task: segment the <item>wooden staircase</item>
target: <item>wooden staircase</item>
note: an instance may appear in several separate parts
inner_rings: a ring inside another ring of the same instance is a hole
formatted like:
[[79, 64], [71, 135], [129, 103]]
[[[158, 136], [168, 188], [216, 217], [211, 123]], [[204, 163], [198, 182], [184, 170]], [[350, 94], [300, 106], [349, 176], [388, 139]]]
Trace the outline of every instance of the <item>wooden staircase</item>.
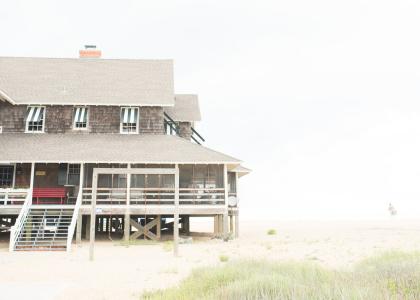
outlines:
[[[66, 251], [69, 232], [69, 228], [72, 222], [74, 211], [74, 207], [64, 208], [56, 208], [52, 207], [44, 208], [38, 208], [31, 206], [28, 213], [25, 218], [23, 225], [19, 233], [13, 250], [16, 251]], [[69, 234], [73, 235], [73, 231]]]

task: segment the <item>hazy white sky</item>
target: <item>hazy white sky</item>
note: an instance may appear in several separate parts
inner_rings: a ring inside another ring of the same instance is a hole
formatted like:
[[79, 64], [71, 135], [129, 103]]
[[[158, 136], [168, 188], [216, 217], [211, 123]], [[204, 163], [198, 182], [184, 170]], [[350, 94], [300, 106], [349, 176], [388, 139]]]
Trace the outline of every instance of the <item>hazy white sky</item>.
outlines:
[[180, 93], [199, 93], [203, 118], [199, 128], [208, 141], [206, 145], [242, 159], [254, 172], [240, 181], [242, 213], [243, 217], [296, 218], [354, 218], [387, 217], [387, 203], [392, 202], [401, 216], [420, 218], [420, 2], [413, 0], [387, 0], [345, 1], [330, 0], [246, 1], [85, 1], [31, 1], [1, 0], [0, 23], [0, 56], [32, 56], [75, 57], [83, 44], [98, 44], [106, 58], [171, 58], [175, 60], [175, 90]]

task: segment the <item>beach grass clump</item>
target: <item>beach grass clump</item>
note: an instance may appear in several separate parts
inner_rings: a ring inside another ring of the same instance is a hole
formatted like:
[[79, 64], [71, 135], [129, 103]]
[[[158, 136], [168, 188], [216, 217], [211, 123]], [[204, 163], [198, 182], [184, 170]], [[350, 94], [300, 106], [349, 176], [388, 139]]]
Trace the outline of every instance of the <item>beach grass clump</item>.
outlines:
[[123, 240], [116, 243], [113, 245], [120, 246], [125, 246], [148, 245], [157, 245], [158, 243], [157, 241], [141, 239], [137, 239], [135, 240], [129, 240], [128, 242]]
[[163, 250], [167, 252], [168, 252], [172, 251], [174, 247], [173, 242], [174, 241], [165, 241], [162, 245]]
[[227, 262], [229, 260], [229, 256], [225, 255], [220, 255], [219, 257], [219, 261], [222, 262]]
[[277, 233], [278, 232], [274, 229], [270, 229], [267, 231], [267, 235], [276, 235]]
[[392, 299], [420, 299], [420, 253], [389, 252], [382, 255], [365, 260], [356, 265], [352, 269], [340, 270], [327, 269], [314, 262], [276, 262], [265, 260], [248, 260], [232, 261], [217, 267], [208, 267], [196, 269], [177, 287], [145, 293], [142, 295], [143, 299], [316, 299], [369, 299], [373, 300]]

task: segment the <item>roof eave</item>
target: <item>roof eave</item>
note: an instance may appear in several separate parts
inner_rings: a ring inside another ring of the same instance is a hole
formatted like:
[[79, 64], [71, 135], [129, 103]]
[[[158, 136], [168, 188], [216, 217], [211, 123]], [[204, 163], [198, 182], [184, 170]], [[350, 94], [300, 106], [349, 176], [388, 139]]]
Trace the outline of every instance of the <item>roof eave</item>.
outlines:
[[237, 164], [241, 163], [237, 161], [231, 161], [233, 162], [227, 161], [178, 161], [180, 162], [172, 161], [123, 161], [119, 160], [113, 161], [96, 161], [88, 160], [90, 161], [72, 160], [44, 160], [40, 161], [36, 160], [23, 160], [13, 161], [7, 160], [5, 161], [0, 161], [0, 164], [26, 163], [81, 163], [85, 164], [87, 163], [122, 164], [180, 164], [216, 164], [220, 165], [225, 164], [229, 165], [232, 164]]
[[[72, 103], [64, 102], [60, 103], [56, 102], [57, 103], [39, 102], [21, 102], [17, 103], [12, 100], [9, 97], [10, 101], [7, 99], [5, 99], [15, 105], [40, 105], [61, 106], [113, 106], [127, 106], [148, 107], [170, 107], [174, 105], [170, 104], [150, 104], [146, 103], [142, 104], [130, 103], [91, 103], [87, 102], [81, 103]], [[0, 90], [0, 96], [2, 95]]]
[[5, 92], [0, 89], [0, 100], [6, 101], [12, 104], [12, 105], [16, 105], [16, 102], [9, 97]]

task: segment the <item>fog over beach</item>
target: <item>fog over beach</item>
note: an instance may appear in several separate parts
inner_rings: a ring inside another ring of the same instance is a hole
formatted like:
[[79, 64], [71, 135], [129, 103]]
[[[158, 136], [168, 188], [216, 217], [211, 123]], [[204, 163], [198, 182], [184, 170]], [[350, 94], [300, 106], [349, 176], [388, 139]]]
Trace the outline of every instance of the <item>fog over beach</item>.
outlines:
[[5, 41], [0, 50], [1, 56], [76, 57], [80, 45], [93, 43], [99, 46], [105, 58], [169, 58], [175, 61], [175, 92], [180, 93], [198, 93], [204, 121], [196, 125], [207, 141], [207, 146], [238, 157], [255, 172], [241, 180], [241, 215], [248, 218], [371, 218], [386, 217], [388, 204], [393, 202], [400, 217], [416, 217], [420, 215], [420, 172], [420, 101], [420, 72], [420, 42], [416, 37], [420, 28], [419, 3], [411, 0], [393, 1], [338, 2], [330, 0], [314, 1], [230, 1], [226, 3], [211, 1], [118, 1], [61, 2], [35, 1], [3, 2], [3, 13], [0, 22], [2, 36]]

